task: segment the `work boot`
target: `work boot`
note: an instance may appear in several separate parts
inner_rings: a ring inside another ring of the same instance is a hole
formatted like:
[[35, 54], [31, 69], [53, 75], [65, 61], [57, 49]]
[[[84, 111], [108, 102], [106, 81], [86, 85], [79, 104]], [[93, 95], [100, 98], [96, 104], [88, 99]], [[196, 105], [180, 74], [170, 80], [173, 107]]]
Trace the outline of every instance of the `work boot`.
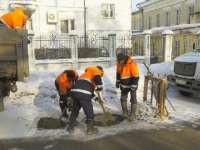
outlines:
[[99, 132], [98, 128], [93, 127], [94, 121], [92, 120], [87, 120], [87, 135], [91, 135]]
[[135, 121], [136, 115], [137, 104], [131, 104], [131, 111], [129, 121], [131, 122]]
[[128, 116], [127, 106], [127, 102], [121, 102], [121, 103], [123, 114], [122, 113], [123, 118], [127, 118]]
[[74, 133], [74, 127], [76, 120], [76, 118], [72, 116], [70, 118], [70, 122], [68, 128], [67, 126], [67, 131], [70, 133]]

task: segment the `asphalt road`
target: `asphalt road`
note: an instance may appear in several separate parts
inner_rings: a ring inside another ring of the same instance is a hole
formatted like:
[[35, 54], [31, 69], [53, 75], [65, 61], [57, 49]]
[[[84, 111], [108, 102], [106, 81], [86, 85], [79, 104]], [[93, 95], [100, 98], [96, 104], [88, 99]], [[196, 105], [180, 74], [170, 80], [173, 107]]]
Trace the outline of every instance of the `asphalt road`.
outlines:
[[0, 150], [58, 150], [114, 150], [200, 150], [200, 125], [196, 128], [192, 128], [191, 124], [185, 124], [181, 131], [171, 131], [167, 129], [159, 130], [147, 130], [149, 131], [141, 130], [133, 131], [126, 133], [122, 133], [115, 135], [109, 136], [99, 139], [97, 139], [85, 142], [77, 141], [69, 139], [70, 135], [66, 136], [59, 137], [53, 137], [31, 138], [22, 139], [2, 140], [0, 142]]

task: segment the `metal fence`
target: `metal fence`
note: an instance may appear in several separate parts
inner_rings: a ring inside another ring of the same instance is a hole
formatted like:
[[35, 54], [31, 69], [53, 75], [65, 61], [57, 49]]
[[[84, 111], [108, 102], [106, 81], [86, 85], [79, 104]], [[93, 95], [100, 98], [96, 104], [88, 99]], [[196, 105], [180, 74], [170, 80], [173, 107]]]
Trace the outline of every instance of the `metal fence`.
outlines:
[[177, 32], [173, 35], [173, 43], [172, 56], [172, 60], [176, 58], [178, 56], [191, 51], [198, 45], [196, 45], [197, 37], [194, 33], [187, 31], [179, 31]]
[[143, 44], [144, 38], [143, 40], [143, 35], [142, 34], [138, 34], [133, 36], [132, 35], [132, 40], [133, 54], [136, 55], [144, 55]]
[[53, 32], [52, 32], [47, 36], [41, 36], [34, 39], [35, 45], [35, 58], [36, 60], [53, 59], [70, 59], [71, 57], [71, 44], [69, 36], [64, 36], [58, 35]]
[[122, 53], [127, 54], [133, 56], [131, 55], [135, 55], [134, 54], [132, 43], [132, 37], [131, 33], [127, 33], [123, 34], [120, 34], [116, 36], [116, 54], [118, 53]]
[[100, 36], [97, 34], [93, 32], [86, 36], [79, 36], [77, 39], [78, 54], [78, 58], [94, 58], [109, 57], [109, 40], [108, 36]]

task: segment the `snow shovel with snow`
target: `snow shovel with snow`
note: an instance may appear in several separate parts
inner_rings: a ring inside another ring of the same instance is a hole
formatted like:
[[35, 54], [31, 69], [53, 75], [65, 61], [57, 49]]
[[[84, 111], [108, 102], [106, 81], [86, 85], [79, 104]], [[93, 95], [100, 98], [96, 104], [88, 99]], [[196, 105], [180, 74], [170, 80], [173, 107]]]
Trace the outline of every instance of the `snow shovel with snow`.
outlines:
[[95, 92], [98, 94], [99, 100], [98, 101], [99, 103], [102, 107], [104, 114], [104, 119], [107, 121], [112, 120], [113, 117], [111, 113], [110, 112], [106, 112], [102, 102], [102, 100], [99, 92]]

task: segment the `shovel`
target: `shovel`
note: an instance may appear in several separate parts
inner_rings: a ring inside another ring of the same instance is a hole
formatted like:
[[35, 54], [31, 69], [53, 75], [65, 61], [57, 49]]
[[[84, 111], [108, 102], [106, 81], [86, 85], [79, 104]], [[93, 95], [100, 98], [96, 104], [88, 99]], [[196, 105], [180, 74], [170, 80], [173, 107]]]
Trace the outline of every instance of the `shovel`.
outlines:
[[112, 120], [113, 117], [111, 113], [105, 111], [105, 109], [102, 102], [101, 103], [102, 100], [99, 92], [95, 92], [98, 94], [99, 99], [99, 103], [102, 107], [104, 113], [104, 117], [106, 121]]

